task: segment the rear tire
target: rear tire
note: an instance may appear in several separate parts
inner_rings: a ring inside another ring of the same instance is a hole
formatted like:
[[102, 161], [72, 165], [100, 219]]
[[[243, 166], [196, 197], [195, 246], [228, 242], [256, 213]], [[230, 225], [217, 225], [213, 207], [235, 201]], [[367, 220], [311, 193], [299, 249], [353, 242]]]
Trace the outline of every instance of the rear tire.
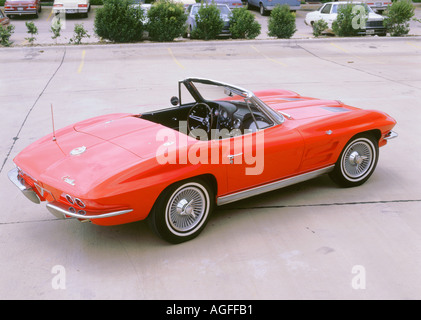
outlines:
[[349, 141], [341, 153], [336, 163], [333, 171], [329, 174], [332, 180], [341, 187], [353, 187], [361, 185], [367, 181], [374, 171], [377, 165], [379, 152], [378, 141], [370, 135], [366, 134], [359, 134]]
[[214, 203], [214, 195], [213, 191], [205, 181], [201, 179], [191, 179], [176, 183], [164, 190], [157, 200], [151, 213], [148, 219], [148, 223], [152, 230], [159, 236], [168, 242], [176, 244], [190, 240], [198, 236], [205, 227], [213, 209]]

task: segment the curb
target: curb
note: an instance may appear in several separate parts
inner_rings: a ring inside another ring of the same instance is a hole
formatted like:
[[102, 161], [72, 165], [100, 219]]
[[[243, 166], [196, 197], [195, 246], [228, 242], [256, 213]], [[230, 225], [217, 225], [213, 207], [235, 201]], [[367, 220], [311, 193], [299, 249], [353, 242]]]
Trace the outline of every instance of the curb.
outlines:
[[121, 48], [125, 47], [130, 48], [175, 47], [185, 46], [185, 45], [198, 47], [203, 46], [218, 46], [241, 45], [258, 45], [277, 44], [281, 46], [288, 46], [297, 45], [301, 43], [350, 42], [376, 41], [396, 42], [414, 40], [421, 41], [421, 36], [393, 37], [375, 37], [364, 38], [362, 37], [336, 38], [328, 38], [288, 39], [273, 39], [251, 40], [229, 40], [199, 41], [161, 42], [150, 42], [128, 43], [110, 43], [100, 44], [96, 43], [76, 45], [39, 45], [31, 46], [9, 47], [0, 47], [0, 52], [8, 50], [42, 50], [55, 49], [77, 50], [84, 49], [115, 48]]

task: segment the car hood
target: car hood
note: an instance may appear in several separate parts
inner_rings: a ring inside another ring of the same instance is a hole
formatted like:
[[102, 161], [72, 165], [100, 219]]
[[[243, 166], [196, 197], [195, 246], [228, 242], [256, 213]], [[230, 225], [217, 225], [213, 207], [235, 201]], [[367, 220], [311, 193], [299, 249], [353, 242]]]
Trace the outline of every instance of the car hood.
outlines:
[[297, 95], [291, 95], [289, 96], [266, 96], [260, 97], [262, 101], [266, 103], [268, 106], [286, 116], [291, 116], [292, 119], [297, 120], [303, 120], [330, 117], [346, 113], [356, 109], [352, 107], [345, 105], [341, 102], [336, 100], [324, 100], [304, 97]]
[[369, 12], [367, 18], [367, 20], [372, 21], [383, 21], [384, 19], [384, 17], [378, 14], [373, 12]]
[[[384, 17], [374, 12], [369, 12], [368, 15], [367, 19], [371, 21], [383, 21], [384, 19]], [[314, 11], [306, 14], [306, 18], [320, 17], [319, 16], [320, 12], [318, 11]], [[329, 18], [333, 20], [336, 20], [337, 16], [337, 13], [333, 13], [329, 15]]]
[[156, 136], [161, 129], [172, 130], [132, 115], [115, 114], [91, 119], [84, 121], [57, 131], [55, 135], [55, 141], [51, 134], [35, 142], [20, 152], [14, 160], [18, 167], [35, 179], [62, 190], [76, 190], [82, 193], [88, 192], [91, 188], [115, 175], [143, 162], [147, 159], [155, 158], [157, 149], [166, 141], [157, 141]]

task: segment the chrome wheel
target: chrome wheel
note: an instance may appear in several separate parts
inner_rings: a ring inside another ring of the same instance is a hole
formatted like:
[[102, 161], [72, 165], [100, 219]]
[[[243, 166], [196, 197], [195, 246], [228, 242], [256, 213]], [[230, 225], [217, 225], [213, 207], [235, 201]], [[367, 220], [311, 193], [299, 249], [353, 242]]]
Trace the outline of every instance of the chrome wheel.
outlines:
[[202, 186], [196, 184], [181, 187], [174, 192], [167, 205], [166, 212], [168, 226], [176, 233], [183, 234], [189, 234], [189, 232], [196, 229], [200, 224], [208, 210], [207, 205], [208, 201], [205, 191]]
[[334, 182], [343, 187], [351, 187], [358, 186], [366, 182], [374, 171], [378, 160], [378, 140], [368, 133], [366, 134], [359, 134], [349, 141], [341, 153], [333, 171], [329, 174]]
[[364, 177], [369, 171], [373, 163], [374, 152], [374, 148], [370, 140], [359, 140], [349, 145], [345, 151], [343, 156], [342, 167], [344, 174], [350, 178], [354, 180], [363, 179]]
[[206, 225], [214, 205], [214, 191], [207, 180], [203, 178], [191, 178], [191, 179], [178, 182], [166, 188], [157, 200], [154, 207], [148, 219], [149, 226], [163, 239], [171, 243], [181, 243], [192, 239], [199, 235]]

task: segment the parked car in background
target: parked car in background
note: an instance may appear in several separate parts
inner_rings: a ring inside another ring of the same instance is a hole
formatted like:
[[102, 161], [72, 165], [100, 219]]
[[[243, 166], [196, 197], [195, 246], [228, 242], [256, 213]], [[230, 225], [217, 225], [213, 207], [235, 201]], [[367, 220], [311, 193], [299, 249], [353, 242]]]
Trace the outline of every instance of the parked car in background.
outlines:
[[4, 27], [3, 28], [7, 27], [10, 23], [10, 19], [5, 15], [1, 9], [0, 10], [0, 27]]
[[[197, 4], [190, 5], [187, 9], [188, 18], [187, 19], [187, 34], [190, 35], [192, 30], [197, 26], [196, 20], [196, 16], [201, 6], [207, 6], [207, 4], [201, 4], [197, 3]], [[230, 29], [229, 31], [230, 25], [230, 18], [232, 14], [232, 12], [229, 7], [225, 4], [216, 4], [217, 7], [220, 12], [220, 16], [224, 22], [224, 26], [221, 35], [229, 35], [230, 33]]]
[[42, 9], [41, 5], [40, 0], [6, 0], [4, 6], [4, 13], [9, 17], [19, 15], [19, 16], [24, 15], [34, 15], [38, 18], [38, 13], [40, 13]]
[[300, 9], [301, 7], [301, 1], [299, 0], [248, 0], [248, 2], [249, 6], [253, 6], [259, 8], [260, 13], [262, 16], [266, 15], [278, 5], [283, 5], [285, 4], [289, 6], [291, 11], [295, 11]]
[[244, 6], [241, 0], [206, 0], [205, 2], [209, 4], [213, 3], [220, 4], [226, 4], [231, 10], [236, 8], [240, 8]]
[[143, 24], [147, 24], [149, 22], [148, 13], [148, 12], [152, 6], [152, 4], [145, 4], [145, 1], [143, 0], [132, 0], [133, 2], [134, 3], [130, 6], [134, 8], [138, 8], [140, 7], [143, 11], [143, 18], [142, 20]]
[[388, 0], [378, 0], [380, 1], [374, 0], [359, 0], [364, 3], [365, 3], [375, 11], [375, 12], [380, 14], [387, 9], [388, 6], [392, 5], [392, 1]]
[[187, 12], [188, 7], [191, 5], [196, 3], [196, 1], [194, 0], [177, 0], [176, 3], [181, 3], [184, 7], [185, 11]]
[[[314, 22], [319, 20], [323, 20], [327, 22], [329, 28], [325, 31], [331, 34], [332, 30], [332, 26], [333, 22], [337, 19], [338, 10], [343, 6], [350, 4], [350, 2], [343, 1], [339, 2], [328, 2], [321, 6], [318, 10], [311, 12], [306, 15], [305, 22], [308, 26], [313, 26]], [[367, 15], [366, 28], [361, 30], [358, 34], [367, 35], [380, 35], [385, 36], [387, 31], [384, 25], [383, 26], [384, 17], [380, 15], [375, 13], [371, 8], [363, 2], [352, 2], [352, 5], [359, 5], [364, 7], [366, 11]]]
[[64, 11], [67, 14], [81, 14], [85, 17], [88, 17], [88, 14], [90, 10], [90, 0], [55, 0], [53, 6], [53, 12], [56, 14]]

